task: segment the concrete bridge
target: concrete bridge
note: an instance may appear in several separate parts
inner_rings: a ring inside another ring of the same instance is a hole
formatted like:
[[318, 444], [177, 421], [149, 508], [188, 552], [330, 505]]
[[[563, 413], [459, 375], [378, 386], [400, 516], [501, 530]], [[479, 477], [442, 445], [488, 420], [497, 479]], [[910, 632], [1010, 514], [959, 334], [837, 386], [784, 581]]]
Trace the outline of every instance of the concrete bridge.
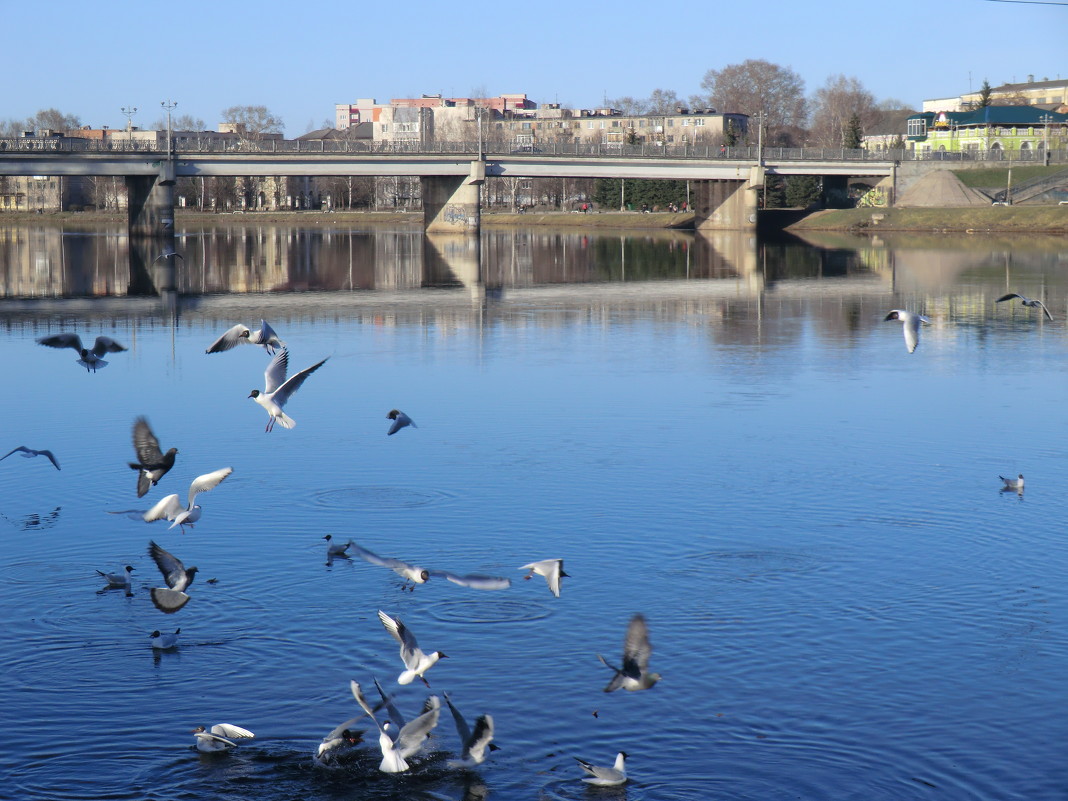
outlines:
[[222, 149], [217, 143], [172, 145], [166, 150], [134, 147], [135, 143], [99, 143], [71, 138], [0, 140], [0, 176], [123, 176], [129, 192], [129, 228], [131, 236], [169, 239], [173, 234], [175, 180], [179, 177], [293, 176], [407, 176], [420, 178], [427, 232], [476, 233], [480, 222], [479, 186], [487, 177], [667, 179], [690, 181], [697, 228], [705, 230], [752, 230], [757, 222], [757, 191], [763, 187], [765, 174], [822, 176], [825, 181], [845, 185], [850, 176], [893, 176], [898, 161], [887, 157], [875, 158], [866, 151], [735, 148], [553, 145], [551, 149], [525, 148], [523, 153], [499, 152], [480, 143], [437, 143], [431, 150], [406, 147], [327, 149], [326, 143], [290, 141], [246, 142]]

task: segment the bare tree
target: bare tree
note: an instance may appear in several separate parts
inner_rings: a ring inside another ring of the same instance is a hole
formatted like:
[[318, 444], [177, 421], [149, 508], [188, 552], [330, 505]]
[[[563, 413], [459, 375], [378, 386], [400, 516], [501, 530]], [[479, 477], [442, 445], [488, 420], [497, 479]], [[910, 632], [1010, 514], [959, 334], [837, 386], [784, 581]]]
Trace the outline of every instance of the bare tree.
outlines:
[[252, 141], [260, 139], [264, 134], [275, 133], [282, 133], [285, 126], [283, 121], [264, 106], [256, 106], [247, 105], [229, 107], [221, 112], [223, 122], [234, 125], [243, 138]]
[[77, 115], [65, 114], [54, 108], [38, 110], [35, 116], [26, 120], [26, 130], [33, 130], [38, 131], [42, 130], [65, 131], [81, 127], [82, 123]]
[[707, 98], [697, 97], [693, 100], [704, 100], [703, 104], [717, 108], [721, 113], [743, 113], [755, 118], [762, 113], [773, 144], [791, 144], [796, 129], [804, 127], [806, 120], [806, 104], [803, 80], [790, 69], [762, 60], [750, 60], [739, 64], [729, 65], [720, 70], [708, 70], [700, 86], [707, 91]]
[[626, 116], [644, 114], [648, 112], [648, 100], [644, 99], [639, 99], [629, 96], [624, 96], [607, 100], [608, 107], [619, 110], [622, 114]]
[[873, 95], [864, 88], [857, 78], [840, 74], [829, 77], [825, 85], [815, 92], [812, 107], [812, 123], [810, 134], [813, 144], [825, 147], [845, 147], [850, 129], [850, 122], [855, 116], [857, 125], [862, 129], [869, 129], [879, 116]]
[[673, 90], [667, 90], [658, 88], [653, 90], [647, 101], [647, 109], [645, 113], [654, 114], [669, 114], [677, 111], [677, 109], [685, 105]]
[[4, 120], [0, 120], [0, 138], [11, 138], [21, 136], [22, 132], [26, 130], [26, 121], [17, 119], [11, 118]]
[[[184, 114], [173, 116], [171, 120], [171, 129], [174, 131], [203, 131], [207, 130], [204, 120], [195, 117], [189, 114]], [[157, 131], [166, 130], [167, 124], [166, 116], [162, 116], [153, 123], [152, 129]]]

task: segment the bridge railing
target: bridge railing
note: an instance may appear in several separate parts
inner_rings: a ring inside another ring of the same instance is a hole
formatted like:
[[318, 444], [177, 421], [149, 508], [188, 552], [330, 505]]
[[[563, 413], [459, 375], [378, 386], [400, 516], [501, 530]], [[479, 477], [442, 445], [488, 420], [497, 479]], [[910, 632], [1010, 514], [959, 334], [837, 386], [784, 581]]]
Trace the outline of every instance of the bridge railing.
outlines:
[[[756, 162], [761, 156], [764, 162], [800, 161], [882, 161], [1040, 162], [1048, 157], [1042, 150], [942, 152], [801, 147], [797, 148], [764, 147], [762, 152], [753, 146], [728, 147], [702, 144], [604, 143], [549, 142], [518, 146], [511, 143], [464, 141], [440, 141], [426, 142], [347, 140], [222, 139], [210, 136], [200, 137], [181, 134], [172, 139], [171, 148], [174, 155], [249, 154], [337, 155], [368, 156], [395, 155], [454, 155], [475, 158], [480, 153], [488, 157], [565, 157], [719, 159]], [[25, 152], [94, 154], [127, 153], [166, 154], [166, 144], [152, 140], [123, 139], [95, 140], [73, 137], [25, 137], [0, 139], [0, 154]], [[1048, 155], [1049, 163], [1068, 163], [1068, 150], [1051, 150]]]

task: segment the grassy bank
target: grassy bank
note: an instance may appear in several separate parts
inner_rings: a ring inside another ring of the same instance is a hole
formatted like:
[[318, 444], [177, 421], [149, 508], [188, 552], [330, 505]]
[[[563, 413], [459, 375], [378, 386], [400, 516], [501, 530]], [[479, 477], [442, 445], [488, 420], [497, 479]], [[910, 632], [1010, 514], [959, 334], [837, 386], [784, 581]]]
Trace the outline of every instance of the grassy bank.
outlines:
[[1021, 233], [1068, 234], [1068, 206], [982, 206], [963, 208], [909, 208], [824, 210], [812, 213], [788, 227], [788, 231], [845, 231], [878, 233], [884, 231], [976, 233]]

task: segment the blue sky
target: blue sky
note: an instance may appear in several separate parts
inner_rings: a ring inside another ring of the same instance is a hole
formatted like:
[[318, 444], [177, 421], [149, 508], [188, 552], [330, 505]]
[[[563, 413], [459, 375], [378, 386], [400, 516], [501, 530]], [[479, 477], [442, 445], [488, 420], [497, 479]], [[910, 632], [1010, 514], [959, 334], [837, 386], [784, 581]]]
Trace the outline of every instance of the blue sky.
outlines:
[[0, 95], [0, 119], [23, 119], [52, 106], [96, 127], [126, 125], [121, 107], [137, 106], [134, 124], [149, 128], [162, 117], [161, 100], [178, 101], [177, 109], [216, 127], [222, 109], [235, 105], [264, 105], [285, 121], [287, 135], [296, 136], [333, 118], [334, 104], [372, 96], [380, 102], [427, 93], [465, 96], [480, 88], [491, 95], [524, 91], [532, 100], [586, 108], [600, 106], [605, 97], [644, 97], [657, 88], [674, 90], [683, 99], [698, 92], [705, 72], [758, 57], [795, 70], [810, 95], [836, 73], [856, 77], [877, 99], [896, 98], [918, 108], [924, 99], [958, 95], [982, 84], [1068, 77], [1068, 6], [963, 0], [884, 3], [859, 2], [663, 3], [622, 0], [609, 4], [542, 0], [533, 3], [468, 1], [460, 3], [322, 1], [305, 3], [188, 0], [164, 3], [116, 0], [100, 3], [57, 1], [44, 4], [6, 0], [3, 7], [7, 72]]

